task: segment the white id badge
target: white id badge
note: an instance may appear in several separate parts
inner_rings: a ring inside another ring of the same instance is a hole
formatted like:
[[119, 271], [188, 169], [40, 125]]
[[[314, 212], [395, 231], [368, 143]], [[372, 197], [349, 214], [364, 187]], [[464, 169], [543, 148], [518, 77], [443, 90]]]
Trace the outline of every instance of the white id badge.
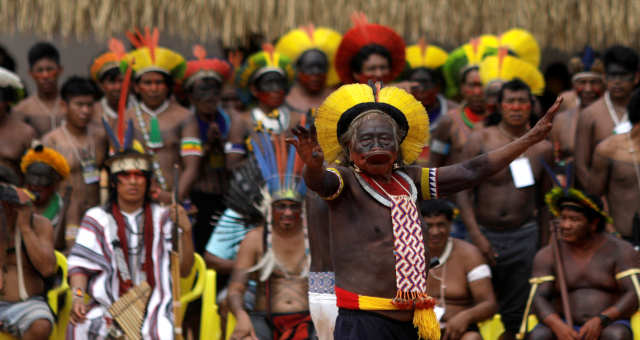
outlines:
[[530, 162], [527, 157], [520, 157], [511, 162], [509, 166], [514, 183], [515, 187], [519, 189], [520, 188], [531, 186], [535, 184], [534, 176], [532, 170]]
[[445, 313], [445, 309], [443, 307], [439, 306], [434, 306], [434, 311], [436, 315], [437, 320], [440, 321], [444, 314]]
[[614, 134], [623, 134], [628, 132], [632, 129], [632, 125], [628, 120], [617, 125], [614, 129]]
[[85, 184], [93, 184], [99, 182], [100, 177], [99, 170], [96, 166], [95, 163], [91, 162], [83, 166], [83, 176]]

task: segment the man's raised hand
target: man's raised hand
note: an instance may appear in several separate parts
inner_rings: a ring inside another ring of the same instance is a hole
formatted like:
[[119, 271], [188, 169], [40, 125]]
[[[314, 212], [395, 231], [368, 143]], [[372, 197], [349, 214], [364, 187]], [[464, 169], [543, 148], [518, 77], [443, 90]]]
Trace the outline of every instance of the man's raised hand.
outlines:
[[552, 123], [559, 108], [564, 98], [559, 95], [554, 103], [545, 114], [541, 117], [533, 128], [529, 132], [530, 135], [536, 143], [544, 139], [552, 129]]
[[298, 155], [308, 168], [321, 168], [324, 161], [324, 156], [321, 148], [318, 143], [315, 129], [315, 125], [309, 130], [302, 126], [299, 125], [291, 129], [296, 138], [286, 138], [286, 143], [293, 145], [296, 149]]

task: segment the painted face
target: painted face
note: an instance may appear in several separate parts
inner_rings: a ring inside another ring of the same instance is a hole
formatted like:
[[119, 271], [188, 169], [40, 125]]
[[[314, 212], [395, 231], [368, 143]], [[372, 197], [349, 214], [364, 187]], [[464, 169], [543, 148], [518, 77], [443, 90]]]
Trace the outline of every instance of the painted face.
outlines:
[[217, 111], [217, 107], [219, 102], [222, 90], [222, 85], [217, 79], [210, 77], [207, 78], [199, 79], [192, 84], [190, 94], [190, 100], [196, 109], [197, 112], [204, 114], [213, 114]]
[[522, 126], [529, 123], [531, 112], [531, 104], [529, 92], [525, 90], [512, 91], [507, 89], [504, 89], [503, 96], [500, 106], [502, 115], [502, 119], [507, 125], [514, 126]]
[[44, 163], [37, 162], [30, 165], [27, 169], [25, 176], [25, 187], [32, 192], [36, 193], [37, 199], [35, 203], [37, 205], [47, 204], [55, 192], [56, 186], [56, 181], [59, 177], [53, 168]]
[[233, 109], [240, 111], [242, 111], [243, 104], [238, 95], [237, 89], [233, 85], [229, 84], [225, 84], [221, 92], [221, 105], [226, 112]]
[[592, 103], [598, 99], [603, 95], [605, 88], [605, 84], [602, 78], [598, 77], [587, 76], [576, 79], [573, 83], [574, 88], [580, 99], [582, 107], [588, 106]]
[[105, 95], [108, 102], [115, 103], [119, 101], [122, 84], [124, 79], [123, 75], [120, 74], [113, 78], [106, 78], [100, 82], [100, 86]]
[[54, 91], [57, 89], [58, 79], [62, 71], [62, 67], [53, 60], [48, 58], [44, 58], [37, 61], [30, 70], [30, 74], [34, 80], [39, 91], [46, 93]]
[[302, 203], [289, 200], [280, 200], [272, 203], [273, 221], [273, 228], [282, 231], [290, 231], [302, 226]]
[[554, 221], [554, 223], [558, 223], [559, 231], [559, 235], [565, 242], [572, 243], [582, 241], [589, 238], [595, 231], [596, 227], [595, 223], [589, 223], [586, 217], [583, 213], [567, 208], [561, 210], [559, 218]]
[[143, 172], [139, 170], [131, 170], [127, 171], [124, 171], [117, 174], [117, 191], [118, 199], [128, 202], [141, 202], [144, 200], [147, 181], [147, 178]]
[[437, 100], [437, 95], [439, 90], [435, 82], [432, 78], [428, 71], [424, 69], [419, 69], [414, 71], [411, 75], [409, 79], [411, 81], [417, 82], [419, 85], [411, 87], [411, 92], [415, 98], [419, 101], [426, 107], [431, 107]]
[[254, 95], [258, 98], [259, 102], [268, 107], [268, 109], [272, 110], [277, 108], [284, 103], [286, 94], [287, 82], [286, 78], [281, 74], [277, 72], [267, 72], [259, 77], [255, 82], [254, 91]]
[[134, 86], [135, 91], [139, 94], [143, 103], [149, 108], [154, 109], [162, 105], [167, 98], [168, 97], [169, 89], [163, 74], [158, 72], [151, 71], [143, 74], [137, 81]]
[[445, 246], [449, 236], [451, 228], [451, 221], [448, 220], [445, 215], [435, 215], [437, 216], [423, 217], [423, 223], [427, 228], [427, 245], [429, 249], [436, 248], [441, 249]]
[[297, 75], [299, 83], [310, 93], [317, 93], [323, 90], [325, 86], [328, 69], [328, 60], [324, 53], [318, 50], [309, 50], [302, 54], [298, 60], [297, 65]]
[[470, 109], [476, 113], [483, 113], [486, 107], [485, 108], [484, 90], [482, 81], [477, 70], [472, 70], [467, 73], [465, 78], [461, 86], [461, 92], [463, 97]]
[[366, 173], [372, 175], [385, 175], [390, 174], [398, 157], [398, 152], [399, 148], [395, 139], [392, 125], [387, 121], [379, 117], [372, 117], [365, 120], [358, 128], [355, 133], [354, 139], [351, 144], [349, 152], [351, 160], [356, 166]]
[[606, 71], [606, 76], [607, 90], [609, 91], [612, 98], [625, 98], [629, 96], [637, 82], [637, 78], [635, 72], [627, 70], [621, 65], [613, 63], [607, 66]]
[[86, 128], [93, 118], [95, 100], [93, 96], [89, 95], [80, 95], [63, 102], [63, 106], [66, 110], [66, 117], [67, 123], [75, 127], [82, 129]]
[[387, 58], [382, 55], [375, 53], [369, 55], [362, 65], [362, 69], [360, 73], [354, 73], [354, 78], [360, 83], [367, 84], [369, 80], [376, 82], [381, 81], [389, 75], [391, 71], [391, 66]]
[[492, 113], [497, 112], [498, 106], [498, 99], [500, 88], [501, 90], [502, 82], [500, 81], [495, 81], [488, 84], [485, 89], [485, 97], [486, 111], [488, 115]]

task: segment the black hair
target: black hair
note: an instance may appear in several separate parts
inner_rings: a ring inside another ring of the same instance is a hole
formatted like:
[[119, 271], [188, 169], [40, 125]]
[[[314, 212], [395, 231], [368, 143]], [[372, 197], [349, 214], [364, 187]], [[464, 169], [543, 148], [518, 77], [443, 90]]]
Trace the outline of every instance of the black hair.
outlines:
[[638, 67], [639, 59], [638, 54], [632, 49], [628, 47], [620, 45], [614, 45], [606, 50], [604, 56], [603, 60], [605, 67], [605, 71], [611, 64], [617, 64], [621, 66], [626, 70], [630, 72], [634, 72], [638, 71]]
[[105, 72], [99, 77], [98, 81], [101, 82], [108, 80], [112, 81], [116, 79], [117, 77], [122, 75], [122, 74], [119, 68], [114, 67]]
[[[170, 75], [163, 72], [155, 71], [150, 71], [152, 72], [156, 72], [162, 75], [165, 83], [168, 89], [167, 98], [171, 96], [173, 92], [174, 82], [173, 78]], [[142, 77], [142, 75], [135, 75], [135, 82], [137, 85], [140, 81]], [[140, 99], [140, 95], [136, 92], [136, 96], [139, 100]]]
[[504, 95], [505, 90], [514, 91], [527, 91], [533, 108], [534, 100], [529, 86], [524, 82], [518, 78], [515, 78], [503, 84], [498, 93], [497, 102], [502, 103]]
[[18, 97], [18, 93], [16, 89], [10, 86], [6, 87], [0, 87], [0, 102], [10, 103], [14, 103], [17, 101]]
[[363, 47], [354, 55], [350, 61], [350, 67], [353, 72], [357, 73], [361, 73], [364, 62], [368, 59], [370, 55], [375, 54], [381, 55], [387, 60], [389, 64], [389, 68], [391, 68], [392, 60], [390, 52], [384, 47], [380, 45], [376, 44], [368, 44]]
[[453, 218], [454, 212], [454, 208], [453, 204], [447, 200], [441, 199], [434, 199], [432, 200], [426, 200], [420, 201], [419, 206], [421, 213], [423, 217], [429, 217], [444, 216], [450, 222]]
[[472, 71], [479, 71], [479, 66], [476, 65], [465, 68], [462, 72], [461, 72], [459, 80], [460, 80], [459, 84], [461, 85], [466, 83], [467, 77]]
[[[588, 222], [592, 222], [598, 219], [598, 223], [596, 228], [596, 232], [600, 232], [604, 231], [606, 224], [606, 219], [602, 215], [590, 208], [586, 207], [584, 203], [578, 199], [574, 197], [570, 196], [565, 196], [558, 199], [557, 205], [559, 208], [559, 212], [566, 208], [583, 214], [588, 221]], [[587, 193], [583, 194], [597, 206], [598, 210], [603, 211], [603, 203], [600, 197]], [[563, 208], [563, 204], [569, 202], [574, 203], [580, 206], [568, 205]]]
[[630, 123], [633, 125], [637, 124], [640, 120], [640, 89], [636, 89], [632, 94], [631, 98], [627, 106], [628, 116]]
[[55, 46], [48, 42], [38, 42], [32, 46], [29, 50], [28, 55], [28, 62], [31, 69], [39, 60], [44, 59], [49, 59], [53, 60], [56, 64], [60, 65], [60, 55], [58, 50]]
[[14, 58], [9, 54], [5, 47], [0, 45], [0, 66], [10, 71], [15, 72], [16, 70], [16, 66]]
[[93, 81], [87, 78], [76, 76], [72, 76], [63, 83], [61, 90], [61, 96], [64, 101], [68, 103], [73, 97], [89, 95], [93, 97], [95, 101], [99, 97], [99, 92], [97, 87]]

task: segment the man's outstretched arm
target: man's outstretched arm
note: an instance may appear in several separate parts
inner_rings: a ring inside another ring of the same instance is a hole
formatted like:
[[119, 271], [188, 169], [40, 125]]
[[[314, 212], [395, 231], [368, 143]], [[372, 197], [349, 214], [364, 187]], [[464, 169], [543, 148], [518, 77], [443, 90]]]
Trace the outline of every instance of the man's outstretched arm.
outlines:
[[446, 196], [472, 187], [477, 185], [483, 180], [504, 168], [511, 162], [522, 154], [531, 146], [543, 140], [551, 130], [553, 120], [560, 104], [563, 100], [559, 96], [555, 103], [537, 123], [537, 124], [524, 135], [516, 140], [502, 147], [469, 160], [459, 163], [444, 167], [438, 169], [438, 191], [440, 196]]

